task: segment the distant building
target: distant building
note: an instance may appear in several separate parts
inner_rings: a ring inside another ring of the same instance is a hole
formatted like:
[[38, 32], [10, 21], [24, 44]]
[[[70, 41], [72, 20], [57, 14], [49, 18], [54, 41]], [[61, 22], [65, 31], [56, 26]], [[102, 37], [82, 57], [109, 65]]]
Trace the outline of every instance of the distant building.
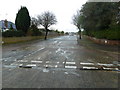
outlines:
[[16, 28], [15, 24], [9, 21], [5, 20], [1, 20], [0, 23], [0, 27], [2, 30], [3, 31], [9, 30], [11, 27], [12, 24], [13, 29], [17, 29]]

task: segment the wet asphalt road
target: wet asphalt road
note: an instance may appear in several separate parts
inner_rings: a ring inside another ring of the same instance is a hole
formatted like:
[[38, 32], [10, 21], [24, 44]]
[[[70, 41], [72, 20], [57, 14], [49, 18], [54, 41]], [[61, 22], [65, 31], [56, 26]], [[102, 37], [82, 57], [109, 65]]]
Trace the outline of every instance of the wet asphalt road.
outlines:
[[118, 58], [114, 57], [117, 56], [110, 53], [112, 52], [103, 52], [98, 50], [90, 49], [87, 48], [78, 44], [76, 36], [62, 36], [56, 38], [45, 40], [47, 41], [39, 40], [25, 43], [8, 45], [3, 46], [2, 65], [3, 69], [2, 76], [2, 87], [5, 88], [117, 88], [118, 86], [118, 74], [119, 66], [118, 62], [117, 64]]

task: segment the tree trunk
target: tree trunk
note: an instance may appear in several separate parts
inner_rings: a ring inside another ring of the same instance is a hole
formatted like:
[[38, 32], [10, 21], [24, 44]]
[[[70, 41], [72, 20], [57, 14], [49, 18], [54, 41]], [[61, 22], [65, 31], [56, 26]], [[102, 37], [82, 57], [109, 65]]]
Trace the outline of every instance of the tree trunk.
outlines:
[[81, 39], [81, 30], [79, 28], [79, 39]]
[[44, 37], [45, 41], [47, 39], [48, 29], [46, 27], [46, 31], [45, 38]]

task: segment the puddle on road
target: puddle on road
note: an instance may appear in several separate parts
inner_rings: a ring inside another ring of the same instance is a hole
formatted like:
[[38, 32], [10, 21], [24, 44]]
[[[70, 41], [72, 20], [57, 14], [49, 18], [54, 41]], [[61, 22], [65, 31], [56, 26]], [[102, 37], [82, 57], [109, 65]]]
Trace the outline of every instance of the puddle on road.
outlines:
[[57, 53], [61, 51], [61, 48], [60, 48], [56, 50], [56, 54]]
[[68, 74], [68, 72], [63, 72], [66, 74]]
[[59, 41], [54, 41], [53, 44], [55, 44]]
[[74, 71], [68, 71], [64, 72], [64, 74], [69, 75], [74, 75], [79, 77], [80, 75]]
[[43, 69], [43, 72], [49, 72], [49, 70], [47, 69]]
[[10, 51], [16, 52], [18, 50], [14, 49], [16, 50], [12, 50]]
[[80, 75], [78, 73], [74, 72], [70, 72], [70, 73], [79, 77]]
[[38, 57], [38, 60], [42, 59], [40, 58], [42, 57]]
[[11, 66], [20, 66], [24, 64], [15, 63], [12, 63]]
[[0, 60], [5, 61], [12, 59], [13, 57], [10, 56], [10, 57], [3, 58]]
[[6, 62], [8, 60], [2, 60]]
[[30, 64], [26, 65], [19, 65], [20, 68], [31, 68], [36, 67], [36, 64]]
[[28, 60], [20, 60], [17, 62], [28, 62]]
[[113, 64], [120, 65], [118, 61], [113, 61]]
[[46, 48], [44, 47], [41, 48], [35, 51], [24, 56], [25, 59], [27, 56], [30, 56]]
[[60, 62], [57, 62], [58, 65]]
[[9, 65], [5, 65], [2, 67], [9, 68], [16, 68], [16, 66]]
[[19, 66], [19, 68], [33, 68], [30, 66]]

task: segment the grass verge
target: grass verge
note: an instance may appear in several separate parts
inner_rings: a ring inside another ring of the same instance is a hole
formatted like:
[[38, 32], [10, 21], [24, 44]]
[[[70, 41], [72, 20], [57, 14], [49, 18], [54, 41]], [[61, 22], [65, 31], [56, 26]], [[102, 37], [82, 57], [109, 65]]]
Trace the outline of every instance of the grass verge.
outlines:
[[[4, 42], [3, 45], [6, 44], [11, 44], [25, 42], [34, 40], [43, 39], [44, 39], [44, 36], [29, 36], [25, 37], [10, 37], [4, 38], [3, 36], [2, 41]], [[48, 36], [48, 39], [51, 38], [57, 37], [59, 35], [54, 35], [56, 36]]]

